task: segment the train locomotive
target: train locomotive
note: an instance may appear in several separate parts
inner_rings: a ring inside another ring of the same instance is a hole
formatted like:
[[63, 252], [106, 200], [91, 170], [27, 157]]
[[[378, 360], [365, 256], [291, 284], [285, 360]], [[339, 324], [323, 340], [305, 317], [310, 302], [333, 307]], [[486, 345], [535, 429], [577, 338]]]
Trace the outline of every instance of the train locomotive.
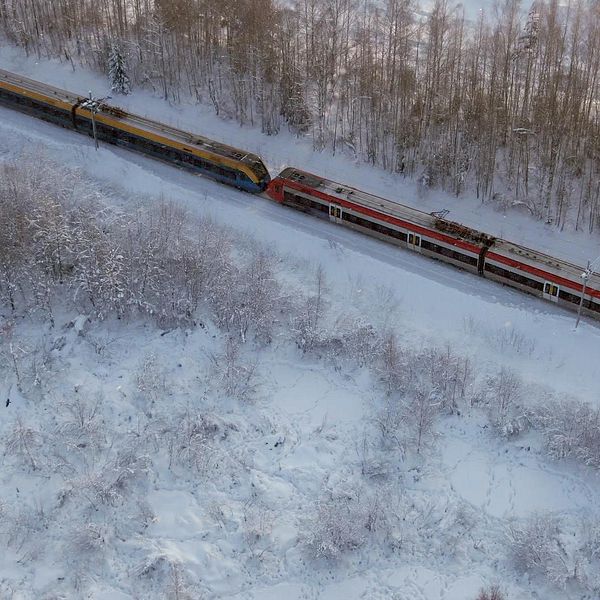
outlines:
[[262, 160], [257, 155], [132, 114], [102, 102], [91, 108], [89, 99], [72, 94], [68, 92], [0, 69], [0, 103], [55, 124], [93, 136], [95, 126], [97, 139], [131, 149], [180, 166], [251, 193], [263, 192], [270, 180], [270, 175]]
[[578, 310], [600, 320], [600, 275], [559, 259], [448, 220], [438, 214], [429, 214], [293, 167], [288, 167], [272, 179], [261, 158], [254, 154], [132, 114], [102, 102], [91, 105], [88, 99], [0, 69], [0, 103], [55, 124], [89, 135], [95, 135], [98, 139], [149, 155], [251, 193], [263, 193], [276, 202], [355, 230], [561, 305], [572, 310]]

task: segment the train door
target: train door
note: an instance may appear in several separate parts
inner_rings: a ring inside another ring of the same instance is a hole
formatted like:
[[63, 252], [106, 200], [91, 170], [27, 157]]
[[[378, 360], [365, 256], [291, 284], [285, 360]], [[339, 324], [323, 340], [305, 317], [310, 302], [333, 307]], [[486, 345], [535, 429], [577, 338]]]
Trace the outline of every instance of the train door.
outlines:
[[408, 232], [407, 239], [407, 244], [409, 249], [419, 252], [421, 251], [421, 236], [412, 232]]
[[546, 281], [544, 284], [543, 293], [543, 297], [548, 300], [555, 302], [558, 302], [559, 296], [559, 290], [560, 290], [559, 286], [551, 282]]
[[329, 209], [329, 213], [330, 221], [337, 223], [341, 223], [342, 221], [342, 207], [338, 205], [332, 204], [331, 203]]

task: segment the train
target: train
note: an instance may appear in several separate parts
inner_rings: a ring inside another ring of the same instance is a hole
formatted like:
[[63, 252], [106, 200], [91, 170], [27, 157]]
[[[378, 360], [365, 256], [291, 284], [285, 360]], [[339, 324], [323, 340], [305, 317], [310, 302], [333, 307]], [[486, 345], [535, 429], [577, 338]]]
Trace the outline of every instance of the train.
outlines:
[[128, 148], [177, 165], [251, 193], [263, 192], [270, 180], [270, 175], [261, 158], [256, 155], [128, 112], [103, 102], [98, 102], [0, 69], [0, 103], [55, 124], [95, 137], [99, 140]]
[[74, 94], [0, 69], [0, 104], [44, 120], [159, 159], [253, 194], [262, 194], [278, 203], [449, 264], [484, 278], [492, 280], [600, 320], [600, 273], [449, 220], [441, 213], [428, 213], [294, 167], [288, 167], [272, 178], [265, 164], [258, 155], [136, 115], [106, 103]]

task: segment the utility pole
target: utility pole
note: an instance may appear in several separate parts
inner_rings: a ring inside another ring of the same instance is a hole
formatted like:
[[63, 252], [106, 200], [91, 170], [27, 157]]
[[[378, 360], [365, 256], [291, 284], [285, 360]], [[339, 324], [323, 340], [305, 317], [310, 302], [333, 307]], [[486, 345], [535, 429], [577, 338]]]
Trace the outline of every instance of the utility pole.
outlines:
[[89, 98], [83, 102], [82, 102], [80, 106], [90, 111], [92, 116], [92, 124], [93, 136], [96, 150], [100, 149], [97, 137], [96, 114], [101, 110], [101, 106], [104, 101], [110, 98], [109, 96], [102, 98], [94, 98], [91, 91], [89, 91]]
[[579, 306], [578, 305], [577, 319], [576, 317], [575, 329], [577, 329], [579, 323], [585, 295], [587, 284], [589, 279], [593, 273], [595, 268], [600, 262], [600, 256], [590, 263], [589, 260], [585, 270], [581, 274], [581, 278], [583, 283]]

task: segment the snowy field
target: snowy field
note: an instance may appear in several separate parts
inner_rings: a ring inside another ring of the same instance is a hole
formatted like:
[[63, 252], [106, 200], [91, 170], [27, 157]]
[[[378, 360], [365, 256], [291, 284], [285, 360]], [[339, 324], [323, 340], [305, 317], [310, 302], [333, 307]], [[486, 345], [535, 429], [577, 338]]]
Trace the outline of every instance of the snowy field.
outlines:
[[[17, 315], [0, 307], [0, 390], [10, 401], [0, 425], [5, 444], [0, 479], [0, 598], [93, 598], [99, 600], [150, 598], [214, 598], [272, 600], [475, 600], [480, 589], [498, 583], [508, 600], [590, 600], [600, 593], [599, 463], [574, 452], [558, 452], [541, 406], [555, 402], [598, 405], [597, 369], [600, 327], [585, 319], [574, 332], [574, 315], [520, 293], [153, 161], [106, 145], [96, 152], [90, 140], [0, 107], [0, 162], [54, 160], [57, 169], [75, 169], [110, 209], [129, 216], [166, 198], [187, 211], [189, 225], [207, 219], [222, 229], [236, 256], [261, 251], [269, 256], [279, 291], [291, 302], [323, 292], [322, 345], [308, 350], [291, 324], [294, 312], [279, 314], [269, 343], [251, 338], [239, 343], [237, 369], [254, 369], [247, 395], [234, 388], [225, 371], [228, 333], [207, 312], [194, 327], [159, 328], [151, 318], [101, 319], [80, 311], [68, 297], [54, 308], [53, 325], [39, 312]], [[274, 171], [291, 163], [408, 203], [418, 197], [410, 183], [340, 157], [314, 156], [307, 143], [283, 135], [270, 139], [217, 119], [199, 106], [170, 107], [142, 92], [118, 104], [260, 153]], [[450, 217], [520, 242], [582, 260], [598, 255], [596, 239], [558, 233], [514, 215], [506, 218], [473, 201], [435, 194], [416, 202], [424, 211], [451, 207]], [[383, 344], [362, 348], [363, 338], [383, 339], [394, 331], [406, 366], [439, 399], [417, 443], [408, 399], [399, 397], [381, 359]], [[0, 66], [76, 91], [107, 92], [97, 77], [54, 63], [37, 64], [1, 47]], [[507, 410], [498, 411], [498, 398], [508, 381]], [[448, 405], [448, 382], [461, 382]]]

